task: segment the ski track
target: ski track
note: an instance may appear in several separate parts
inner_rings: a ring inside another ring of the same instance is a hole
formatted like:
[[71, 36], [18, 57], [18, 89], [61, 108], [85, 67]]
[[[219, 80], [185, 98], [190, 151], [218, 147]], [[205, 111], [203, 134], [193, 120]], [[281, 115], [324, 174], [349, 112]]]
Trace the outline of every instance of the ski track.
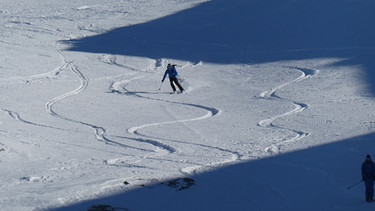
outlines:
[[[133, 127], [128, 129], [128, 133], [135, 134], [139, 134], [138, 130], [148, 127], [157, 126], [167, 124], [178, 123], [196, 121], [201, 120], [213, 117], [214, 116], [220, 114], [220, 110], [213, 108], [199, 105], [187, 103], [180, 103], [164, 100], [157, 99], [160, 101], [163, 101], [172, 104], [177, 104], [195, 107], [198, 108], [208, 111], [206, 115], [194, 118], [170, 121], [154, 123], [146, 124], [138, 126]], [[150, 99], [152, 98], [148, 98], [146, 99]]]
[[75, 120], [73, 120], [62, 116], [58, 114], [52, 109], [53, 105], [62, 100], [71, 96], [76, 95], [83, 91], [88, 85], [88, 81], [84, 76], [77, 68], [72, 62], [65, 61], [65, 65], [63, 65], [63, 68], [65, 68], [69, 66], [73, 66], [70, 68], [75, 75], [79, 78], [80, 82], [80, 86], [76, 89], [70, 92], [68, 92], [64, 94], [54, 98], [46, 103], [46, 107], [45, 108], [47, 113], [51, 114], [53, 116], [69, 121], [78, 122]]
[[[158, 98], [154, 98], [147, 96], [142, 95], [148, 93], [144, 92], [137, 92], [131, 91], [127, 89], [127, 85], [133, 81], [141, 78], [144, 76], [137, 76], [130, 79], [127, 79], [120, 81], [113, 82], [110, 87], [110, 92], [113, 93], [137, 97], [148, 100], [157, 101], [170, 104], [189, 106], [192, 107], [207, 111], [205, 115], [197, 117], [192, 118], [161, 122], [152, 123], [144, 124], [132, 127], [127, 129], [127, 133], [139, 136], [146, 137], [148, 142], [152, 141], [154, 145], [158, 145], [165, 150], [169, 150], [171, 154], [177, 151], [171, 146], [161, 143], [162, 138], [158, 137], [151, 137], [140, 133], [139, 131], [146, 128], [151, 127], [164, 125], [168, 124], [190, 122], [195, 121], [199, 121], [213, 117], [221, 114], [221, 110], [211, 107], [195, 104], [189, 103], [177, 102]], [[237, 152], [225, 149], [218, 147], [201, 144], [196, 144], [177, 141], [165, 140], [175, 142], [180, 144], [184, 144], [193, 145], [202, 148], [207, 148], [211, 150], [215, 150], [231, 155], [229, 159], [213, 163], [207, 164], [189, 163], [193, 165], [187, 167], [181, 168], [180, 172], [186, 175], [196, 174], [198, 170], [206, 170], [231, 163], [241, 160], [241, 155]], [[155, 61], [155, 65], [154, 69], [159, 69], [161, 65], [167, 62], [160, 59]], [[182, 68], [186, 67], [188, 65], [184, 65]], [[134, 68], [130, 69], [134, 71]], [[138, 72], [142, 72], [140, 69]]]
[[64, 64], [59, 68], [62, 70], [70, 67], [70, 69], [78, 78], [80, 82], [79, 87], [72, 91], [66, 93], [62, 95], [56, 97], [52, 99], [46, 103], [45, 108], [46, 112], [55, 117], [64, 120], [71, 122], [77, 123], [91, 128], [94, 130], [95, 136], [97, 140], [111, 145], [123, 147], [127, 148], [131, 148], [143, 151], [148, 151], [141, 148], [129, 146], [112, 140], [106, 137], [106, 129], [102, 127], [91, 124], [77, 120], [65, 117], [57, 113], [53, 110], [53, 106], [57, 103], [67, 98], [80, 93], [87, 88], [89, 82], [86, 78], [79, 70], [73, 62], [67, 61], [63, 54], [59, 52], [64, 59]]
[[[272, 123], [278, 119], [301, 112], [302, 112], [309, 107], [307, 104], [294, 101], [290, 101], [295, 107], [294, 109], [285, 113], [280, 114], [270, 118], [259, 121], [257, 125], [261, 127], [271, 128], [276, 129], [289, 131], [295, 134], [295, 137], [291, 138], [292, 139], [287, 139], [275, 144], [273, 144], [265, 148], [264, 147], [264, 151], [271, 154], [275, 154], [279, 153], [282, 147], [299, 140], [309, 135], [308, 132], [301, 131], [293, 129], [281, 127]], [[286, 68], [294, 69], [302, 73], [298, 78], [280, 85], [263, 92], [259, 94], [260, 98], [267, 99], [273, 99], [271, 98], [277, 99], [286, 100], [276, 94], [277, 91], [293, 83], [299, 82], [303, 80], [307, 79], [319, 73], [319, 70], [300, 67], [292, 66], [286, 66]]]
[[[146, 77], [141, 75], [128, 79], [122, 80], [125, 76], [129, 76], [138, 73], [150, 73], [129, 66], [118, 64], [115, 56], [105, 57], [98, 59], [101, 61], [110, 65], [115, 65], [133, 71], [133, 74], [128, 74], [115, 77], [118, 81], [113, 82], [109, 88], [112, 93], [128, 95], [149, 100], [158, 101], [170, 104], [189, 106], [207, 111], [206, 115], [192, 118], [169, 121], [144, 124], [132, 127], [127, 129], [127, 133], [143, 137], [142, 138], [118, 137], [119, 138], [130, 139], [142, 143], [150, 144], [160, 150], [153, 151], [127, 145], [117, 142], [107, 138], [107, 131], [105, 128], [63, 116], [57, 113], [53, 110], [53, 106], [67, 98], [82, 92], [87, 88], [89, 81], [82, 73], [72, 61], [67, 61], [62, 52], [58, 51], [63, 60], [62, 65], [52, 71], [24, 78], [19, 77], [8, 79], [7, 82], [17, 81], [28, 82], [48, 77], [54, 77], [68, 68], [76, 75], [79, 80], [80, 85], [74, 90], [53, 98], [45, 104], [45, 109], [47, 113], [57, 118], [76, 123], [92, 128], [97, 140], [106, 144], [127, 148], [132, 148], [149, 153], [141, 156], [131, 156], [131, 158], [120, 158], [110, 159], [105, 162], [109, 165], [114, 165], [120, 161], [123, 163], [136, 159], [147, 159], [169, 153], [175, 153], [177, 150], [172, 146], [162, 143], [160, 137], [149, 137], [139, 132], [141, 130], [150, 127], [159, 126], [169, 124], [199, 121], [219, 115], [221, 110], [211, 107], [196, 104], [179, 102], [145, 96], [146, 92], [134, 92], [127, 89], [126, 86], [133, 81]], [[271, 154], [279, 153], [283, 146], [301, 139], [309, 135], [309, 133], [293, 129], [280, 127], [272, 123], [281, 118], [301, 112], [308, 108], [307, 104], [294, 101], [290, 102], [296, 107], [292, 110], [258, 122], [258, 126], [263, 127], [289, 131], [295, 134], [295, 137], [277, 143], [264, 148], [264, 151]], [[195, 164], [179, 169], [184, 174], [193, 175], [199, 170], [212, 168], [241, 160], [241, 155], [236, 152], [218, 147], [201, 144], [183, 143], [181, 144], [191, 144], [195, 146], [217, 150], [231, 155], [231, 159], [205, 165], [203, 164]], [[258, 95], [263, 99], [274, 99], [286, 100], [276, 94], [277, 91], [289, 85], [309, 78], [319, 73], [319, 70], [292, 66], [285, 67], [301, 72], [301, 75], [295, 79], [263, 92]], [[63, 129], [36, 123], [25, 120], [16, 112], [6, 109], [0, 108], [14, 119], [23, 123], [37, 126], [63, 130]], [[166, 61], [159, 59], [154, 61], [154, 67], [148, 67], [148, 69], [159, 69]], [[189, 64], [186, 64], [182, 67], [184, 68]]]
[[[63, 63], [63, 64], [55, 69], [51, 71], [44, 73], [29, 76], [23, 77], [14, 77], [2, 79], [0, 79], [1, 82], [10, 83], [28, 83], [36, 81], [51, 78], [53, 78], [60, 74], [68, 65], [68, 63], [64, 62]], [[7, 113], [10, 117], [17, 121], [27, 124], [41, 127], [50, 128], [60, 130], [64, 130], [66, 129], [51, 126], [33, 122], [23, 119], [18, 112], [14, 111], [4, 108], [0, 108], [3, 112]], [[60, 51], [59, 54], [61, 54]]]
[[[72, 71], [79, 81], [79, 86], [72, 91], [65, 93], [50, 100], [45, 104], [45, 111], [52, 116], [66, 121], [83, 125], [92, 128], [96, 139], [101, 142], [118, 147], [131, 148], [145, 152], [147, 154], [137, 156], [120, 153], [122, 158], [109, 159], [104, 162], [108, 165], [113, 165], [124, 164], [131, 165], [130, 163], [135, 163], [141, 160], [153, 158], [170, 153], [175, 153], [178, 151], [173, 147], [161, 142], [162, 139], [157, 137], [148, 137], [138, 132], [144, 128], [169, 124], [180, 123], [204, 120], [218, 115], [222, 112], [218, 109], [201, 105], [189, 103], [177, 102], [144, 96], [142, 92], [133, 92], [126, 89], [126, 85], [135, 80], [141, 79], [146, 74], [150, 73], [124, 65], [118, 64], [115, 56], [112, 56], [99, 58], [99, 60], [110, 65], [115, 65], [133, 71], [134, 74], [141, 73], [142, 75], [128, 79], [122, 80], [123, 78], [131, 76], [132, 74], [117, 76], [113, 78], [119, 80], [110, 85], [110, 92], [120, 94], [129, 95], [149, 100], [158, 101], [171, 104], [188, 106], [207, 111], [206, 115], [192, 118], [146, 124], [132, 127], [126, 130], [129, 134], [141, 137], [137, 138], [114, 136], [114, 137], [133, 140], [140, 143], [150, 144], [158, 149], [156, 150], [148, 150], [138, 147], [129, 146], [112, 140], [107, 137], [107, 130], [103, 127], [67, 117], [57, 113], [52, 107], [58, 103], [72, 96], [77, 95], [85, 90], [89, 86], [89, 81], [79, 69], [73, 61], [68, 61], [61, 51], [57, 51], [60, 55], [63, 61], [61, 66], [50, 72], [24, 78], [13, 78], [7, 82], [10, 82], [14, 80], [26, 82], [42, 79], [46, 77], [54, 77], [64, 70], [68, 70]], [[218, 147], [201, 144], [195, 144], [176, 141], [182, 144], [190, 144], [202, 148], [206, 148], [222, 152], [231, 155], [229, 159], [209, 164], [201, 164], [189, 162], [191, 166], [179, 169], [182, 174], [194, 174], [199, 170], [213, 168], [216, 166], [223, 165], [237, 161], [241, 159], [241, 155], [236, 152]], [[25, 120], [16, 112], [6, 109], [1, 109], [14, 119], [23, 123], [41, 127], [45, 127], [64, 130], [60, 128], [55, 128], [51, 126], [40, 124]], [[159, 69], [167, 61], [159, 59], [154, 62], [154, 67], [147, 67], [151, 70]], [[181, 68], [184, 68], [190, 64], [186, 64]]]
[[30, 125], [42, 127], [54, 129], [61, 130], [66, 130], [66, 129], [55, 127], [38, 123], [33, 122], [26, 120], [22, 118], [21, 117], [18, 113], [10, 110], [1, 108], [0, 110], [1, 110], [5, 112], [12, 118], [17, 121], [19, 121], [25, 124], [29, 124]]
[[40, 80], [46, 79], [50, 79], [54, 78], [60, 74], [68, 65], [68, 63], [64, 62], [63, 63], [63, 64], [55, 69], [51, 71], [44, 73], [33, 75], [22, 77], [16, 77], [4, 78], [0, 79], [0, 82], [5, 83], [28, 83]]
[[[61, 71], [68, 68], [76, 75], [80, 83], [79, 87], [74, 90], [61, 95], [56, 97], [52, 99], [46, 103], [45, 108], [46, 112], [55, 117], [63, 120], [83, 125], [92, 128], [94, 132], [96, 140], [114, 146], [121, 147], [129, 149], [134, 149], [146, 153], [146, 155], [139, 156], [129, 155], [122, 153], [116, 153], [121, 155], [121, 158], [109, 159], [104, 162], [108, 165], [112, 165], [116, 166], [117, 163], [133, 162], [138, 162], [138, 160], [146, 159], [168, 153], [172, 153], [176, 151], [173, 147], [163, 144], [153, 140], [147, 139], [113, 136], [119, 138], [133, 140], [139, 143], [144, 143], [149, 144], [157, 148], [157, 150], [150, 150], [139, 147], [136, 147], [120, 143], [110, 139], [107, 136], [107, 130], [103, 127], [77, 120], [69, 118], [59, 114], [53, 110], [53, 106], [58, 103], [69, 97], [76, 95], [84, 91], [88, 87], [89, 81], [73, 62], [67, 60], [61, 52], [58, 53], [63, 57], [64, 63], [59, 69]], [[127, 66], [121, 65], [116, 63], [116, 58], [113, 56], [106, 58], [100, 58], [99, 60], [105, 63], [129, 69], [133, 71], [139, 71]], [[118, 79], [127, 76], [127, 74], [123, 75], [114, 77], [114, 79]], [[117, 84], [112, 84], [115, 86]]]

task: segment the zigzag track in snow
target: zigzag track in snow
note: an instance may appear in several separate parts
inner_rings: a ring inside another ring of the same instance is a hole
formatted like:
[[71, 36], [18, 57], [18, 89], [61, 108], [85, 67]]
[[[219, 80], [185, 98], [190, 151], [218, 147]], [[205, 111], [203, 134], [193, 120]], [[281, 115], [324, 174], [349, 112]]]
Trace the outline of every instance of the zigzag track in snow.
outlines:
[[83, 125], [94, 129], [95, 136], [98, 141], [104, 142], [104, 143], [122, 147], [131, 148], [143, 151], [148, 151], [141, 148], [125, 145], [112, 140], [106, 137], [106, 129], [102, 127], [66, 117], [59, 114], [53, 110], [53, 106], [57, 103], [69, 97], [79, 94], [87, 88], [89, 82], [83, 74], [76, 66], [73, 62], [67, 61], [63, 54], [59, 52], [61, 56], [62, 56], [64, 60], [64, 64], [59, 68], [62, 70], [70, 67], [71, 71], [78, 77], [80, 84], [77, 88], [72, 91], [66, 93], [62, 95], [56, 97], [52, 99], [46, 103], [45, 108], [46, 112], [55, 117], [61, 119]]
[[197, 108], [202, 109], [207, 111], [207, 114], [202, 116], [186, 119], [177, 120], [171, 121], [161, 122], [145, 124], [137, 126], [132, 127], [126, 130], [129, 132], [127, 133], [140, 135], [138, 131], [139, 130], [148, 127], [157, 126], [167, 124], [195, 121], [201, 120], [215, 116], [220, 114], [222, 112], [218, 109], [214, 108], [196, 104], [187, 103], [170, 101], [169, 100], [147, 97], [142, 95], [136, 92], [133, 92], [127, 89], [126, 87], [131, 81], [136, 80], [142, 78], [142, 76], [138, 76], [131, 79], [128, 79], [120, 82], [114, 83], [110, 86], [110, 92], [119, 94], [130, 95], [149, 100], [159, 101], [167, 103], [174, 104], [183, 105]]
[[[62, 64], [62, 65], [51, 71], [44, 73], [27, 76], [21, 77], [14, 77], [10, 78], [0, 79], [0, 81], [8, 83], [29, 83], [35, 81], [42, 80], [48, 78], [53, 78], [60, 74], [69, 64], [64, 60]], [[30, 121], [26, 120], [20, 116], [20, 114], [15, 111], [10, 110], [5, 108], [0, 108], [3, 112], [5, 112], [11, 117], [15, 120], [16, 120], [25, 124], [27, 124], [42, 127], [55, 129], [60, 130], [64, 130], [66, 129], [51, 126]], [[62, 55], [61, 52], [57, 52], [61, 55]]]
[[[160, 99], [144, 96], [140, 94], [143, 92], [135, 92], [131, 91], [126, 88], [128, 84], [135, 80], [143, 78], [145, 76], [135, 76], [133, 78], [115, 82], [112, 83], [109, 89], [111, 93], [115, 93], [119, 94], [130, 95], [149, 100], [165, 102], [166, 103], [183, 105], [197, 108], [202, 109], [207, 111], [206, 115], [198, 117], [186, 119], [155, 123], [145, 124], [133, 127], [128, 129], [128, 133], [133, 134], [139, 134], [138, 130], [148, 127], [156, 126], [166, 124], [186, 122], [202, 120], [208, 118], [218, 115], [222, 112], [218, 109], [206, 106], [195, 104], [170, 101], [164, 99]], [[155, 69], [158, 69], [162, 63], [167, 63], [163, 60], [159, 59], [155, 61]], [[137, 70], [133, 68], [127, 66], [121, 65], [133, 71], [142, 72], [141, 70]], [[187, 65], [186, 63], [182, 68], [186, 67]]]
[[[53, 116], [70, 121], [75, 121], [76, 123], [76, 120], [69, 119], [58, 114], [52, 109], [53, 105], [60, 101], [61, 101], [64, 99], [77, 94], [83, 91], [88, 85], [88, 81], [80, 71], [73, 65], [72, 66], [71, 70], [77, 75], [80, 80], [80, 86], [76, 89], [72, 91], [59, 96], [54, 98], [46, 103], [46, 107], [45, 108], [47, 112], [48, 113], [49, 113]], [[66, 64], [70, 64], [72, 63], [68, 63]]]
[[[161, 137], [151, 137], [141, 134], [139, 130], [149, 127], [158, 126], [167, 124], [189, 122], [203, 120], [209, 118], [211, 118], [220, 114], [221, 110], [211, 107], [195, 104], [171, 101], [163, 99], [153, 98], [144, 96], [138, 93], [132, 92], [126, 88], [126, 85], [135, 79], [139, 79], [139, 77], [134, 77], [136, 78], [124, 81], [122, 86], [111, 86], [112, 89], [117, 88], [115, 90], [111, 90], [112, 93], [123, 94], [128, 95], [131, 93], [130, 95], [149, 100], [160, 101], [166, 103], [193, 107], [205, 110], [208, 112], [205, 115], [193, 118], [183, 119], [171, 121], [160, 122], [145, 124], [137, 126], [132, 127], [127, 129], [128, 133], [133, 134], [140, 136], [146, 137], [149, 139], [154, 139], [158, 143], [162, 143], [158, 141]], [[226, 149], [218, 147], [202, 144], [197, 144], [189, 143], [178, 141], [172, 141], [180, 144], [193, 145], [202, 148], [206, 148], [222, 152], [231, 155], [229, 159], [226, 160], [208, 164], [207, 165], [196, 163], [189, 163], [193, 165], [186, 167], [180, 169], [180, 172], [186, 175], [194, 174], [199, 170], [207, 170], [215, 167], [219, 165], [223, 165], [237, 161], [241, 159], [241, 155], [239, 153]], [[163, 149], [169, 145], [162, 144]]]
[[[212, 117], [219, 114], [220, 110], [214, 108], [193, 104], [177, 102], [154, 98], [144, 96], [139, 93], [133, 92], [127, 89], [126, 87], [131, 81], [140, 79], [143, 76], [137, 76], [131, 79], [128, 79], [114, 83], [110, 87], [110, 92], [113, 93], [126, 95], [130, 95], [149, 100], [159, 101], [172, 104], [176, 104], [189, 106], [197, 108], [206, 110], [208, 114], [193, 118], [170, 121], [153, 123], [136, 126], [127, 129], [128, 134], [133, 134], [141, 136], [145, 136], [137, 132], [140, 130], [148, 127], [164, 125], [165, 124], [179, 123], [186, 122], [202, 120], [208, 118]], [[165, 150], [172, 152], [177, 151], [172, 147], [159, 142], [156, 140], [152, 140], [148, 139], [148, 142], [152, 142], [154, 146], [159, 146]]]
[[[308, 108], [308, 104], [303, 103], [294, 101], [290, 101], [295, 107], [293, 110], [259, 121], [257, 125], [261, 127], [271, 128], [289, 131], [295, 134], [294, 138], [284, 140], [278, 143], [270, 145], [264, 149], [267, 152], [272, 154], [277, 153], [281, 150], [281, 147], [301, 139], [309, 135], [309, 133], [299, 130], [281, 127], [273, 124], [274, 121], [281, 118], [301, 112]], [[287, 66], [287, 68], [293, 69], [298, 71], [302, 74], [299, 77], [291, 81], [285, 83], [279, 86], [272, 88], [269, 90], [265, 91], [260, 94], [260, 98], [267, 99], [275, 98], [285, 100], [276, 94], [276, 92], [286, 86], [309, 78], [319, 73], [319, 70], [300, 67], [291, 66]]]
[[[144, 124], [132, 127], [127, 129], [127, 133], [135, 135], [145, 137], [150, 140], [155, 140], [156, 143], [161, 143], [162, 138], [158, 137], [151, 137], [143, 134], [138, 131], [150, 127], [176, 123], [182, 123], [187, 122], [198, 121], [214, 117], [221, 114], [221, 110], [211, 107], [196, 104], [172, 101], [164, 99], [156, 98], [151, 97], [143, 95], [146, 92], [135, 92], [127, 89], [127, 85], [133, 81], [142, 78], [142, 76], [137, 76], [130, 79], [114, 82], [110, 87], [110, 92], [113, 93], [136, 97], [141, 98], [146, 100], [159, 101], [164, 103], [187, 106], [196, 108], [204, 110], [207, 112], [205, 115], [191, 118], [174, 120], [172, 121], [159, 122]], [[184, 174], [190, 175], [195, 173], [199, 170], [206, 170], [214, 167], [219, 165], [223, 165], [237, 161], [241, 159], [241, 155], [237, 152], [222, 148], [203, 144], [189, 143], [176, 140], [166, 140], [167, 142], [171, 142], [179, 144], [193, 145], [200, 148], [207, 148], [212, 151], [212, 150], [226, 154], [231, 156], [223, 161], [213, 162], [209, 164], [191, 163], [190, 161], [191, 166], [181, 168], [180, 172]], [[164, 148], [169, 146], [165, 144], [162, 144], [163, 149]], [[163, 62], [162, 60], [156, 62], [157, 64]]]

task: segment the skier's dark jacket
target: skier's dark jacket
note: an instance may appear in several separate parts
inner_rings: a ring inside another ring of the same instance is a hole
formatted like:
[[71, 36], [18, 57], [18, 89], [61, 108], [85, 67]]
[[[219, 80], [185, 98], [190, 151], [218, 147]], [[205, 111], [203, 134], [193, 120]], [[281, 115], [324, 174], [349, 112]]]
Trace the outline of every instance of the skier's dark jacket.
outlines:
[[362, 179], [364, 180], [375, 179], [375, 165], [373, 161], [371, 160], [365, 160], [367, 161], [363, 162], [361, 170], [362, 172]]
[[167, 69], [164, 74], [162, 81], [164, 81], [168, 73], [169, 78], [177, 78], [178, 74], [174, 65], [170, 65], [170, 63], [167, 67]]

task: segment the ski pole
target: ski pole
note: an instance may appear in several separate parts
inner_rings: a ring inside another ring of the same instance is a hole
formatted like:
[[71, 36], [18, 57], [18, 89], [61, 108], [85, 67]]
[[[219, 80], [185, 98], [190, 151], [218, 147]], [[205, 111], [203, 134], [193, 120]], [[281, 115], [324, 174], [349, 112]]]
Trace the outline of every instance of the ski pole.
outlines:
[[357, 185], [362, 182], [364, 181], [362, 180], [361, 180], [357, 182], [347, 188], [348, 189], [349, 189]]
[[159, 87], [159, 91], [160, 91], [163, 83], [162, 81]]

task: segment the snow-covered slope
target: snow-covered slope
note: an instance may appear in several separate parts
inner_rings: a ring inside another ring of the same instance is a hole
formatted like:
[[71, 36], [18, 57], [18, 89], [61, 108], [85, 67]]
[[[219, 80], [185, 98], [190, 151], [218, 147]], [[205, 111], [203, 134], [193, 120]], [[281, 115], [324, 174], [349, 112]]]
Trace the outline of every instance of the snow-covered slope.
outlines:
[[[0, 210], [93, 210], [106, 207], [114, 210], [373, 210], [373, 204], [365, 204], [363, 184], [346, 189], [361, 179], [359, 168], [366, 154], [374, 154], [374, 63], [373, 57], [375, 50], [374, 4], [371, 0], [311, 1], [243, 0], [229, 1], [179, 0], [127, 1], [71, 0], [62, 1], [4, 0], [0, 12], [2, 31], [0, 35], [0, 88], [2, 95], [0, 102], [0, 175], [1, 179]], [[186, 94], [170, 95], [171, 89], [167, 81], [160, 83], [167, 63], [176, 63]]]

